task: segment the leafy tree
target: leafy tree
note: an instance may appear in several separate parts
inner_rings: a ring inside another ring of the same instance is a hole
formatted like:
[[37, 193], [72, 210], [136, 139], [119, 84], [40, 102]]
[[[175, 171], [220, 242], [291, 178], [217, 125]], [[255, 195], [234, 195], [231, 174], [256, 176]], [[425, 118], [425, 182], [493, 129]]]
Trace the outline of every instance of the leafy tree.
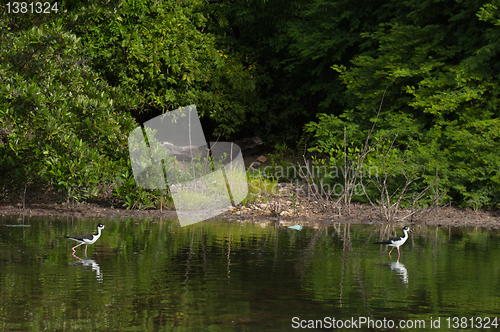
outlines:
[[191, 104], [196, 104], [200, 115], [210, 119], [216, 126], [215, 132], [227, 136], [237, 131], [245, 122], [255, 97], [255, 89], [250, 70], [242, 65], [230, 49], [223, 49], [216, 46], [214, 35], [206, 31], [207, 19], [203, 1], [197, 0], [175, 1], [171, 0], [143, 1], [124, 1], [102, 7], [98, 3], [78, 8], [80, 15], [67, 23], [82, 39], [92, 66], [113, 86], [120, 86], [130, 98], [136, 98], [141, 107], [133, 112], [135, 116], [145, 119], [166, 111]]
[[69, 198], [76, 199], [95, 197], [107, 185], [111, 184], [124, 166], [127, 134], [135, 127], [135, 122], [126, 110], [129, 101], [120, 99], [123, 94], [117, 89], [109, 87], [87, 64], [81, 52], [81, 45], [78, 38], [65, 30], [60, 20], [41, 22], [36, 26], [29, 28], [11, 21], [1, 21], [0, 26], [0, 158], [1, 185], [6, 189], [14, 190], [33, 184], [44, 189], [52, 185], [65, 191]]
[[[378, 45], [362, 52], [353, 58], [350, 65], [333, 65], [346, 88], [347, 108], [340, 118], [334, 117], [333, 121], [358, 125], [365, 134], [371, 126], [370, 120], [374, 117], [373, 107], [377, 107], [386, 86], [387, 91], [384, 101], [383, 113], [379, 122], [379, 136], [392, 132], [399, 134], [400, 144], [415, 140], [414, 153], [427, 160], [426, 165], [428, 172], [432, 172], [435, 162], [439, 164], [441, 180], [456, 202], [476, 207], [497, 204], [496, 193], [500, 189], [497, 172], [500, 161], [496, 152], [499, 143], [498, 120], [498, 89], [500, 66], [496, 60], [499, 50], [499, 30], [494, 24], [498, 23], [498, 8], [493, 4], [486, 4], [480, 1], [456, 2], [452, 1], [440, 2], [428, 1], [400, 5], [393, 9], [398, 15], [396, 19], [380, 23], [374, 30], [362, 33], [366, 45]], [[312, 123], [308, 128], [317, 134]]]

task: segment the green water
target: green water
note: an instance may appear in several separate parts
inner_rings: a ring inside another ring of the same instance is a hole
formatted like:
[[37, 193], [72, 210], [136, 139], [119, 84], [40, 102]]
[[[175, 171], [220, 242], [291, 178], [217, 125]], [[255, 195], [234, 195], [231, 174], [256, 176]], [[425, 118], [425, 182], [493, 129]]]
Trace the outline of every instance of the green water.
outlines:
[[[154, 219], [130, 219], [14, 218], [0, 217], [0, 331], [290, 331], [302, 327], [329, 329], [334, 320], [342, 330], [396, 331], [402, 322], [416, 331], [437, 330], [437, 321], [441, 331], [478, 330], [479, 324], [488, 325], [494, 331], [500, 323], [500, 290], [500, 232], [493, 230], [425, 227], [412, 227], [415, 233], [402, 248], [399, 263], [396, 250], [390, 259], [384, 246], [372, 244], [394, 234], [394, 230], [386, 226], [323, 224], [294, 231], [272, 223], [241, 223], [216, 220], [181, 228], [175, 221]], [[76, 243], [63, 237], [93, 232], [101, 221], [110, 232], [104, 232], [97, 243], [88, 247], [88, 257], [84, 256], [84, 246], [80, 246], [73, 256], [71, 249]], [[400, 234], [402, 226], [398, 225], [395, 230]]]

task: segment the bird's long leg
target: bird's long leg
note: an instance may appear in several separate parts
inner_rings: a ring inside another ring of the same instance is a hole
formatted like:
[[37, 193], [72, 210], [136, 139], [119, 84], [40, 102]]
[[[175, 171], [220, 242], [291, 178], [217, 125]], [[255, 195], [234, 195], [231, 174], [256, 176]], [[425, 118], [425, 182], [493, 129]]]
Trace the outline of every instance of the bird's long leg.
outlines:
[[86, 244], [85, 253], [85, 257], [87, 257], [87, 247], [88, 247]]
[[[394, 248], [394, 246], [389, 253], [390, 256], [391, 254], [391, 253]], [[399, 248], [398, 249], [399, 251]]]
[[398, 249], [398, 261], [400, 256], [399, 246]]
[[81, 258], [80, 258], [74, 254], [77, 252], [73, 251], [72, 256], [81, 261]]
[[72, 249], [74, 252], [76, 248], [85, 243], [83, 243], [83, 242], [79, 244], [72, 248]]

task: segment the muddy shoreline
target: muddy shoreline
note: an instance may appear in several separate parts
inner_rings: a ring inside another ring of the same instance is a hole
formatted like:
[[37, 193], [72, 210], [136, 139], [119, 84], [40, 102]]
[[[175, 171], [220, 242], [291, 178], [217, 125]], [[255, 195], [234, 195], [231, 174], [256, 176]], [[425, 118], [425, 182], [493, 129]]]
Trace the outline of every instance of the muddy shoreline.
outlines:
[[[323, 212], [314, 209], [314, 204], [301, 204], [297, 207], [291, 208], [289, 202], [284, 201], [281, 215], [276, 216], [276, 212], [266, 208], [270, 204], [251, 204], [247, 207], [242, 206], [234, 208], [216, 217], [237, 221], [241, 220], [258, 222], [263, 221], [278, 221], [288, 224], [312, 225], [316, 223], [323, 223], [342, 222], [376, 224], [385, 222], [376, 208], [365, 204], [352, 204], [350, 215], [344, 214], [340, 215], [330, 212]], [[19, 207], [4, 203], [0, 203], [0, 216], [70, 216], [79, 218], [98, 217], [108, 218], [115, 217], [125, 217], [142, 218], [146, 217], [165, 218], [175, 218], [177, 213], [173, 210], [146, 210], [140, 211], [101, 206], [97, 204], [82, 203], [78, 204], [31, 204], [27, 203], [24, 210]], [[421, 225], [433, 225], [443, 227], [451, 226], [456, 227], [467, 226], [500, 229], [500, 211], [493, 211], [462, 209], [451, 206], [437, 208], [412, 220], [396, 221], [398, 223]]]
[[[368, 204], [353, 203], [349, 215], [343, 207], [340, 216], [339, 211], [331, 208], [325, 212], [319, 208], [321, 204], [314, 197], [306, 195], [293, 184], [289, 183], [279, 183], [276, 191], [271, 194], [259, 195], [255, 203], [235, 207], [216, 217], [231, 220], [252, 222], [277, 221], [285, 225], [299, 224], [310, 226], [320, 223], [327, 223], [338, 222], [342, 223], [375, 224], [387, 223], [377, 208]], [[95, 203], [63, 203], [62, 195], [53, 190], [45, 192], [32, 192], [27, 195], [24, 210], [19, 199], [7, 198], [0, 200], [0, 217], [7, 216], [54, 216], [61, 217], [68, 216], [80, 218], [99, 217], [105, 218], [122, 217], [142, 218], [146, 217], [163, 218], [175, 218], [177, 215], [174, 209], [152, 210], [130, 210], [114, 207], [109, 203], [114, 200], [110, 192]], [[447, 205], [443, 207], [436, 207], [431, 211], [402, 221], [395, 222], [408, 225], [432, 225], [440, 227], [476, 227], [500, 229], [500, 210], [479, 210], [465, 209]], [[249, 142], [239, 142], [241, 147], [245, 147], [245, 164], [246, 168], [255, 163], [259, 165], [265, 162], [264, 152], [260, 146], [262, 142], [255, 137]]]

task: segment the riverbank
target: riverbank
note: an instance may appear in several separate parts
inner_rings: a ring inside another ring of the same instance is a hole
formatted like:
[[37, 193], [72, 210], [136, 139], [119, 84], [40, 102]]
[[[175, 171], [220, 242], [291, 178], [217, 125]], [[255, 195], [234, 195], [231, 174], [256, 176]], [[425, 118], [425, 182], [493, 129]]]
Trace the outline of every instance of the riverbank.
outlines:
[[[233, 207], [218, 217], [226, 218], [231, 220], [264, 221], [281, 221], [287, 224], [297, 224], [310, 225], [321, 222], [380, 223], [386, 222], [380, 215], [378, 208], [365, 204], [355, 203], [351, 205], [351, 212], [347, 215], [345, 207], [339, 216], [337, 209], [322, 210], [319, 203], [310, 198], [291, 195], [290, 188], [281, 188], [279, 194], [262, 198], [260, 203], [256, 202], [247, 206]], [[33, 216], [70, 216], [79, 218], [92, 217], [158, 217], [169, 218], [176, 217], [176, 210], [130, 210], [92, 203], [66, 203], [34, 202], [26, 201], [24, 211], [20, 204], [14, 205], [13, 202], [0, 201], [0, 216], [18, 215]], [[444, 227], [451, 226], [455, 227], [466, 226], [500, 229], [500, 211], [494, 211], [463, 209], [451, 206], [445, 207], [438, 207], [427, 213], [422, 214], [412, 220], [398, 221], [406, 224], [429, 225]]]

